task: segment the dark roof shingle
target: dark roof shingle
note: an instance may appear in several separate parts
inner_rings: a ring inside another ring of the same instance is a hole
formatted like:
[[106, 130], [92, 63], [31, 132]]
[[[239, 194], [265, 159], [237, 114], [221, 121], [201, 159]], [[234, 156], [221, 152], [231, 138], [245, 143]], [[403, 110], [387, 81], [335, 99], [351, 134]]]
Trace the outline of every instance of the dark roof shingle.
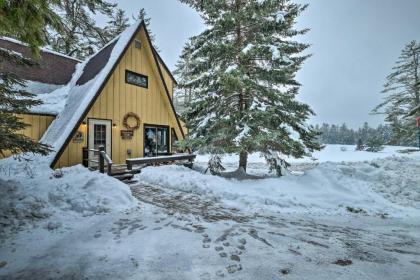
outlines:
[[[21, 79], [35, 81], [47, 84], [62, 85], [66, 84], [70, 81], [72, 76], [75, 71], [76, 65], [79, 61], [56, 53], [41, 49], [40, 53], [41, 57], [40, 60], [36, 60], [37, 65], [31, 66], [22, 66], [5, 62], [0, 62], [0, 72], [14, 74], [21, 78]], [[4, 38], [0, 38], [0, 47], [9, 50], [19, 53], [28, 58], [34, 58], [29, 47], [12, 39]]]
[[108, 62], [113, 49], [118, 41], [118, 39], [116, 39], [116, 40], [105, 47], [92, 57], [89, 60], [83, 70], [83, 72], [79, 79], [77, 80], [76, 85], [82, 85], [93, 79], [106, 65]]

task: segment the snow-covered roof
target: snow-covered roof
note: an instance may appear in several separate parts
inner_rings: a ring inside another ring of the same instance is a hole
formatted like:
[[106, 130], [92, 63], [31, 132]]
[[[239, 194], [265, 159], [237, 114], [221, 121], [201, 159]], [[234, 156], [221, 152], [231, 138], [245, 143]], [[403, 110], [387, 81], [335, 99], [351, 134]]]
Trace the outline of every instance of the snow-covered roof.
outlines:
[[43, 101], [42, 105], [32, 107], [29, 111], [36, 113], [56, 115], [63, 110], [67, 96], [66, 86], [71, 80], [76, 69], [76, 65], [82, 61], [76, 59], [50, 50], [46, 48], [40, 48], [40, 58], [36, 59], [28, 45], [18, 40], [6, 37], [0, 37], [0, 48], [34, 61], [37, 63], [31, 66], [19, 65], [5, 61], [0, 64], [0, 72], [13, 74], [19, 77], [26, 82], [25, 90], [36, 95], [36, 99]]
[[63, 109], [67, 100], [67, 96], [66, 85], [57, 85], [38, 82], [36, 81], [26, 80], [26, 85], [25, 90], [31, 93], [36, 95], [36, 99], [40, 100], [43, 102], [41, 105], [35, 106], [30, 108], [30, 112], [39, 114], [54, 115], [58, 115]]
[[47, 130], [41, 140], [44, 143], [51, 145], [53, 150], [48, 157], [50, 165], [54, 161], [59, 150], [64, 146], [66, 141], [70, 136], [74, 128], [78, 126], [79, 122], [83, 119], [85, 113], [89, 107], [94, 101], [97, 94], [101, 89], [128, 45], [141, 26], [142, 22], [138, 22], [128, 28], [116, 38], [110, 42], [95, 54], [81, 64], [78, 64], [75, 72], [70, 82], [60, 90], [67, 92], [67, 100], [63, 109]]

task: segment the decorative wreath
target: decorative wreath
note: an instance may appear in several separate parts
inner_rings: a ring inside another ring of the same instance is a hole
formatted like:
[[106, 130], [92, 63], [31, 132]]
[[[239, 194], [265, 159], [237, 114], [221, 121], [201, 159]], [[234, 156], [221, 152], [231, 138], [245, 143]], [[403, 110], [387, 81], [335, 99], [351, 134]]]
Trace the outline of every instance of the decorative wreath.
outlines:
[[[140, 119], [138, 115], [132, 112], [128, 112], [124, 117], [123, 122], [124, 127], [125, 127], [130, 130], [138, 130], [136, 129], [140, 128]], [[128, 119], [130, 118], [134, 118], [136, 121], [136, 125], [134, 126], [130, 126], [128, 123]]]

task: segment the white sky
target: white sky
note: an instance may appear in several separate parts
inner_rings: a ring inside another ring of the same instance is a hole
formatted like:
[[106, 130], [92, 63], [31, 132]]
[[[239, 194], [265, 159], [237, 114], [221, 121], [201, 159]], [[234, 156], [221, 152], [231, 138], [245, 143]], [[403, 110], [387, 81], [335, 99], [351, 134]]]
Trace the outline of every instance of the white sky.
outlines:
[[[296, 0], [303, 3], [310, 3], [309, 7], [299, 19], [298, 26], [312, 29], [302, 40], [313, 45], [309, 51], [314, 55], [305, 63], [297, 78], [303, 84], [300, 99], [310, 104], [318, 116], [311, 119], [311, 123], [339, 123], [346, 122], [349, 126], [356, 127], [367, 121], [374, 126], [382, 121], [382, 116], [372, 116], [368, 113], [381, 99], [380, 91], [385, 80], [404, 45], [413, 39], [420, 40], [420, 0]], [[151, 28], [156, 37], [156, 44], [161, 51], [161, 56], [172, 70], [188, 38], [201, 32], [205, 27], [195, 11], [176, 0], [113, 0], [129, 14], [135, 14], [142, 6], [152, 19]]]

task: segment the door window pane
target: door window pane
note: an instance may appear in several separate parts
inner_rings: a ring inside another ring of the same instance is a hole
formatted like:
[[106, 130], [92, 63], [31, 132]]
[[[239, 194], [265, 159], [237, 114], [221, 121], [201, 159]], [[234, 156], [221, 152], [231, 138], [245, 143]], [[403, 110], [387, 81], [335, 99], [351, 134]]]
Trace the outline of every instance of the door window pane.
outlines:
[[106, 146], [106, 125], [100, 124], [94, 124], [94, 138], [93, 140], [94, 144], [94, 148], [95, 150], [99, 149], [100, 146]]

